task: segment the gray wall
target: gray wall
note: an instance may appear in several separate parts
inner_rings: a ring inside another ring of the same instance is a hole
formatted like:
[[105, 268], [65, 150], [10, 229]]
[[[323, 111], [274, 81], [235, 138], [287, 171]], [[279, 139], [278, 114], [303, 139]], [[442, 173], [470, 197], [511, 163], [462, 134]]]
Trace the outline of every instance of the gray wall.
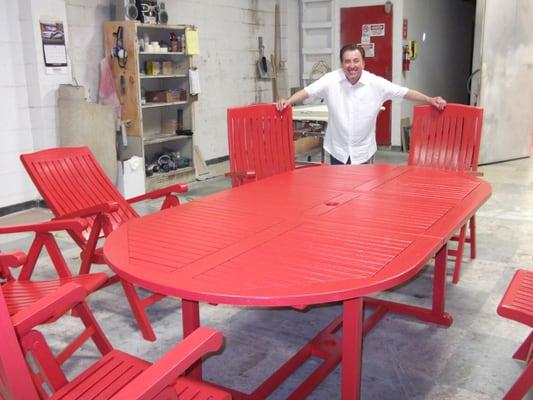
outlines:
[[481, 25], [476, 43], [479, 43], [478, 53], [482, 55], [475, 59], [477, 63], [474, 68], [481, 67], [481, 86], [478, 104], [484, 108], [484, 122], [482, 144], [480, 154], [480, 163], [487, 163], [529, 156], [533, 126], [533, 2], [528, 0], [488, 1], [477, 0], [481, 16], [484, 8], [484, 18], [479, 18], [477, 22]]
[[[200, 55], [196, 57], [196, 64], [199, 68], [202, 93], [196, 108], [196, 126], [195, 141], [206, 160], [228, 155], [226, 121], [226, 112], [228, 107], [273, 101], [271, 81], [257, 80], [256, 63], [259, 57], [258, 48], [258, 36], [262, 36], [265, 48], [265, 56], [269, 58], [274, 49], [274, 16], [275, 0], [235, 0], [231, 1], [213, 0], [167, 1], [170, 23], [184, 23], [196, 25], [199, 29], [200, 37]], [[294, 56], [298, 43], [298, 5], [296, 0], [280, 1], [280, 11], [282, 30], [282, 59], [287, 60], [290, 53], [292, 57], [288, 65], [291, 69], [282, 71], [282, 95], [288, 94], [288, 87], [298, 86], [298, 58]]]

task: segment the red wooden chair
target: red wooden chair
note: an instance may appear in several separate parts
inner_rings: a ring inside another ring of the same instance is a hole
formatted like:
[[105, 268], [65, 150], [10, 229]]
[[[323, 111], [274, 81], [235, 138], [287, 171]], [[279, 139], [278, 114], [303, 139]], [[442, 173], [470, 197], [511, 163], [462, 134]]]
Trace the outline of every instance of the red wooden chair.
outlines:
[[281, 112], [277, 110], [275, 104], [256, 104], [248, 106], [228, 109], [227, 114], [228, 137], [230, 164], [230, 174], [232, 181], [232, 185], [236, 186], [283, 172], [293, 170], [295, 166], [293, 135], [292, 109], [288, 107]]
[[[104, 286], [109, 277], [103, 273], [96, 273], [77, 276], [72, 275], [64, 259], [52, 234], [54, 232], [68, 229], [82, 232], [86, 227], [86, 223], [80, 219], [73, 220], [53, 221], [24, 225], [0, 227], [0, 234], [30, 232], [35, 232], [35, 237], [32, 243], [28, 257], [22, 252], [0, 253], [0, 281], [5, 300], [7, 304], [9, 315], [14, 315], [19, 312], [31, 307], [42, 298], [56, 291], [61, 287], [69, 283], [77, 283], [90, 293]], [[31, 280], [34, 271], [37, 259], [43, 247], [46, 248], [57, 273], [58, 277], [54, 279], [42, 280]], [[16, 279], [11, 269], [22, 267]], [[75, 340], [70, 346], [75, 350], [79, 344]]]
[[[153, 365], [141, 359], [114, 349], [105, 336], [84, 301], [87, 292], [79, 285], [70, 283], [38, 301], [30, 308], [10, 316], [4, 297], [3, 290], [0, 290], [0, 328], [2, 332], [0, 343], [0, 398], [32, 400], [43, 399], [167, 399], [226, 400], [231, 398], [229, 394], [201, 382], [179, 377], [184, 371], [206, 354], [220, 349], [224, 340], [220, 333], [209, 328], [199, 328], [171, 350], [161, 359]], [[49, 348], [43, 335], [35, 329], [36, 325], [58, 317], [70, 309], [84, 316], [85, 330], [81, 336], [85, 339], [90, 339], [106, 348], [105, 354], [77, 377], [69, 381], [61, 369], [61, 364], [64, 360], [60, 355], [56, 357]], [[25, 362], [25, 356], [30, 356], [33, 360], [32, 366]]]
[[[471, 172], [477, 174], [478, 160], [483, 118], [483, 108], [457, 104], [448, 104], [444, 111], [439, 111], [431, 106], [418, 106], [414, 107], [408, 163], [410, 165], [417, 165], [448, 170]], [[453, 279], [453, 283], [458, 283], [459, 279], [465, 242], [470, 243], [470, 257], [475, 258], [476, 250], [475, 215], [461, 227], [460, 234], [451, 238], [458, 243], [457, 249], [450, 249], [447, 254], [455, 256], [455, 265]], [[469, 236], [466, 231], [468, 224]]]
[[[117, 190], [107, 177], [89, 149], [85, 147], [75, 147], [73, 148], [52, 148], [21, 156], [22, 162], [39, 192], [57, 220], [76, 217], [84, 219], [88, 225], [86, 230], [82, 232], [68, 229], [68, 233], [80, 247], [82, 262], [79, 274], [89, 273], [92, 264], [105, 264], [101, 247], [97, 249], [97, 242], [101, 236], [106, 236], [119, 225], [128, 220], [139, 216], [130, 204], [142, 200], [165, 197], [161, 209], [179, 205], [177, 193], [187, 192], [187, 185], [177, 184], [126, 200]], [[144, 309], [162, 298], [161, 294], [154, 294], [142, 300], [133, 285], [121, 279], [125, 293], [143, 336], [148, 340], [155, 340], [155, 335]], [[110, 283], [115, 282], [118, 278], [114, 276]]]
[[[500, 316], [525, 324], [533, 328], [533, 272], [525, 270], [517, 270], [506, 291], [498, 307], [497, 311]], [[512, 358], [526, 361], [527, 365], [524, 371], [506, 394], [504, 398], [509, 400], [520, 399], [526, 395], [533, 383], [533, 330], [514, 354]]]

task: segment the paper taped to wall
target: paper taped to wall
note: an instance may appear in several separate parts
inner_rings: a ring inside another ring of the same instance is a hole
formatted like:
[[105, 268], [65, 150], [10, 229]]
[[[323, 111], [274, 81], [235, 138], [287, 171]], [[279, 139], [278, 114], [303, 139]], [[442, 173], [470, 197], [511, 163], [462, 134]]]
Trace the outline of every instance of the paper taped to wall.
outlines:
[[196, 27], [187, 27], [185, 31], [186, 50], [186, 54], [191, 55], [195, 55], [200, 54], [199, 49], [199, 42], [198, 31]]

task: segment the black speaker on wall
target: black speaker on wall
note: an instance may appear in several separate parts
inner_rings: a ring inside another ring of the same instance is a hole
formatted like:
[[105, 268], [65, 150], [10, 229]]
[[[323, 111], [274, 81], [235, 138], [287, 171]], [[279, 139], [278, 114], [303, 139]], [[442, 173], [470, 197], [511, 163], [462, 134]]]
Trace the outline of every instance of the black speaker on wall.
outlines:
[[115, 15], [116, 20], [134, 20], [138, 19], [138, 9], [136, 4], [136, 0], [116, 0]]
[[166, 10], [166, 7], [165, 2], [161, 1], [158, 0], [158, 23], [163, 24], [167, 24], [168, 22], [168, 14]]

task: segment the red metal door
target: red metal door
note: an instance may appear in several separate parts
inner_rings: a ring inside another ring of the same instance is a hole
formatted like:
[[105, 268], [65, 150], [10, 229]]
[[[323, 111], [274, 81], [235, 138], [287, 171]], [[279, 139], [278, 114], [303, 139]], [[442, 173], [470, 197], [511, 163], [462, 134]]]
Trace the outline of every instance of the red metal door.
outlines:
[[[346, 44], [351, 43], [361, 43], [368, 42], [364, 45], [366, 53], [365, 69], [388, 80], [392, 80], [392, 11], [386, 14], [384, 6], [368, 6], [364, 7], [359, 7], [341, 8], [341, 22], [340, 29], [341, 47]], [[378, 145], [391, 145], [390, 121], [391, 109], [391, 101], [385, 103], [385, 110], [378, 115], [376, 131], [376, 139]]]

